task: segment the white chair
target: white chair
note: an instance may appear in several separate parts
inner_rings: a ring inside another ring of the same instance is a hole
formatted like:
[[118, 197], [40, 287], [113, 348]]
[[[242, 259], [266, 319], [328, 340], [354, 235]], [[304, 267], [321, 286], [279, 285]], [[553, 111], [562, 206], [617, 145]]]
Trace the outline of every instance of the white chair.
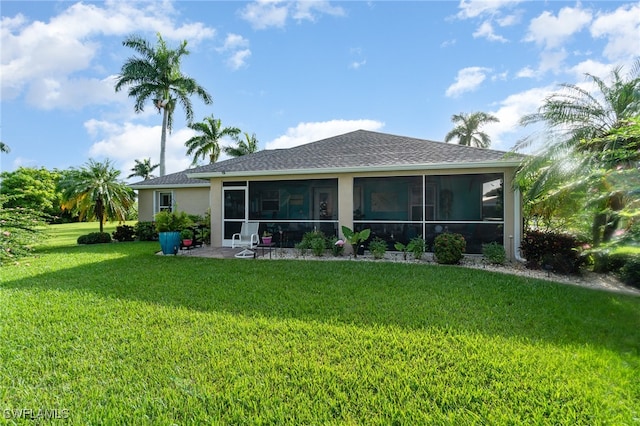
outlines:
[[258, 246], [260, 240], [258, 232], [259, 226], [259, 222], [243, 222], [240, 233], [236, 233], [232, 235], [232, 248], [240, 247], [244, 247], [245, 249], [235, 255], [236, 258], [252, 258], [256, 256], [252, 249]]

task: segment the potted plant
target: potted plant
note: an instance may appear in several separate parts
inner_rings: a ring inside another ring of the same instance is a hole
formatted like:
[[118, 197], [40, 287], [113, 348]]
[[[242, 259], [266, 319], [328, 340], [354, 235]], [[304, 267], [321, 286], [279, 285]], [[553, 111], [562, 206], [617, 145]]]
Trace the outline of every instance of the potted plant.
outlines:
[[184, 229], [181, 231], [182, 245], [183, 247], [187, 247], [188, 248], [192, 246], [193, 242], [193, 232], [189, 229]]
[[181, 231], [190, 225], [191, 221], [185, 212], [179, 212], [161, 211], [155, 215], [155, 224], [163, 254], [176, 254], [180, 248], [181, 238]]
[[272, 233], [268, 232], [270, 231], [265, 230], [263, 233], [262, 240], [262, 244], [266, 245], [270, 245], [272, 242]]

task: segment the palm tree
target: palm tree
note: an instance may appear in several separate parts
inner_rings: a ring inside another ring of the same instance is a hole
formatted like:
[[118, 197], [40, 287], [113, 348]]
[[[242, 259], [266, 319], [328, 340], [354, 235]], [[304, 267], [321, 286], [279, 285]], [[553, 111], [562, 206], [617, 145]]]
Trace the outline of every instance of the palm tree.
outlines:
[[594, 184], [593, 176], [598, 174], [597, 170], [607, 171], [629, 169], [628, 165], [612, 160], [611, 152], [632, 152], [634, 147], [624, 145], [634, 143], [634, 138], [619, 137], [617, 131], [627, 126], [629, 121], [640, 113], [640, 59], [637, 59], [627, 78], [621, 75], [622, 67], [613, 68], [609, 85], [597, 76], [586, 74], [587, 78], [598, 90], [593, 93], [575, 84], [560, 84], [562, 90], [548, 96], [536, 112], [522, 117], [520, 121], [521, 125], [544, 124], [544, 131], [528, 136], [517, 143], [516, 149], [529, 148], [542, 137], [542, 148], [524, 164], [516, 176], [516, 185], [527, 190], [525, 194], [527, 199], [544, 202], [558, 200], [571, 192], [575, 194], [577, 189], [581, 190], [583, 204], [596, 207], [592, 223], [592, 233], [594, 245], [607, 241], [619, 223], [619, 213], [625, 206], [625, 192], [610, 186], [604, 179]]
[[78, 211], [81, 220], [85, 219], [98, 219], [100, 226], [100, 232], [103, 232], [103, 225], [106, 220], [112, 220], [125, 221], [127, 213], [135, 202], [135, 192], [119, 179], [120, 171], [114, 168], [109, 160], [102, 163], [90, 159], [85, 166], [78, 169], [72, 169], [59, 184], [62, 196], [62, 209]]
[[180, 104], [184, 110], [188, 123], [193, 120], [193, 111], [190, 96], [195, 94], [201, 98], [205, 104], [210, 104], [212, 100], [210, 94], [193, 79], [183, 74], [180, 69], [181, 57], [190, 54], [186, 48], [187, 40], [183, 41], [178, 49], [169, 49], [159, 32], [157, 46], [153, 47], [145, 40], [137, 36], [129, 36], [122, 44], [133, 49], [142, 56], [129, 58], [122, 67], [121, 72], [116, 81], [115, 92], [119, 91], [125, 86], [129, 86], [128, 95], [135, 99], [134, 109], [136, 113], [143, 112], [145, 103], [152, 101], [158, 112], [163, 111], [160, 156], [160, 176], [164, 176], [166, 172], [165, 163], [165, 156], [167, 132], [172, 130], [173, 116], [176, 104]]
[[138, 176], [144, 179], [142, 180], [146, 180], [157, 177], [151, 173], [160, 165], [159, 164], [151, 165], [151, 158], [147, 158], [142, 161], [136, 159], [134, 167], [131, 169], [132, 173], [126, 178], [130, 178]]
[[246, 131], [244, 134], [245, 140], [237, 140], [237, 146], [229, 146], [224, 148], [225, 153], [232, 157], [238, 157], [257, 152], [258, 150], [258, 141], [255, 134], [249, 135]]
[[0, 153], [9, 153], [10, 151], [10, 147], [6, 144], [5, 143], [0, 141]]
[[484, 148], [489, 147], [491, 141], [489, 136], [485, 133], [479, 130], [482, 125], [492, 122], [499, 122], [499, 119], [492, 115], [482, 112], [476, 112], [469, 114], [462, 113], [453, 115], [451, 119], [456, 126], [445, 137], [445, 142], [449, 142], [456, 137], [460, 145], [473, 146]]
[[211, 164], [217, 161], [221, 151], [219, 142], [222, 137], [229, 136], [235, 139], [241, 132], [240, 128], [232, 127], [228, 127], [222, 128], [221, 119], [215, 119], [213, 115], [204, 118], [203, 122], [189, 124], [190, 128], [200, 133], [200, 135], [196, 135], [184, 143], [187, 148], [187, 155], [193, 155], [193, 164], [196, 164], [199, 158], [204, 159], [209, 156], [209, 163]]

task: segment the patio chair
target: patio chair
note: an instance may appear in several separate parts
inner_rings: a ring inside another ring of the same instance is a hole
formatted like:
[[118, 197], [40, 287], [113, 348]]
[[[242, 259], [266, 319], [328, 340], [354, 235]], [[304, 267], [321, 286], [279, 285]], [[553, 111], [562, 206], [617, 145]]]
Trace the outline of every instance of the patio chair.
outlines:
[[255, 253], [252, 249], [258, 246], [259, 242], [259, 233], [258, 235], [259, 222], [243, 222], [240, 233], [236, 233], [232, 235], [232, 248], [241, 247], [245, 249], [235, 255], [236, 258], [251, 258], [255, 257]]

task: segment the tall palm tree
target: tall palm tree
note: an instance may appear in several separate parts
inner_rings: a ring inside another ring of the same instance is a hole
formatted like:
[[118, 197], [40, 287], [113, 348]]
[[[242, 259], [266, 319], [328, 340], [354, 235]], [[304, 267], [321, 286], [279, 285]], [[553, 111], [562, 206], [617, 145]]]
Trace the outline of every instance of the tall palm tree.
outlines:
[[152, 46], [145, 40], [137, 36], [130, 36], [124, 40], [123, 45], [134, 49], [140, 56], [127, 59], [116, 80], [115, 91], [119, 91], [125, 86], [129, 86], [128, 95], [135, 99], [134, 109], [136, 113], [143, 112], [145, 103], [151, 100], [158, 111], [163, 113], [160, 154], [160, 176], [164, 176], [166, 172], [165, 163], [165, 156], [167, 132], [171, 133], [174, 113], [177, 104], [181, 105], [189, 123], [193, 118], [193, 110], [190, 98], [194, 94], [201, 98], [205, 104], [210, 104], [212, 100], [211, 95], [192, 78], [185, 75], [181, 72], [180, 65], [181, 58], [190, 52], [186, 49], [187, 41], [183, 41], [178, 49], [169, 49], [159, 32], [157, 46]]
[[[640, 114], [640, 57], [627, 77], [622, 76], [622, 67], [612, 69], [608, 84], [597, 76], [586, 74], [587, 78], [598, 91], [591, 92], [575, 84], [560, 84], [561, 91], [549, 95], [535, 113], [524, 116], [520, 121], [521, 125], [544, 124], [543, 131], [531, 135], [518, 142], [516, 149], [531, 148], [536, 142], [543, 147], [523, 165], [516, 177], [516, 185], [527, 190], [525, 195], [527, 199], [544, 201], [558, 199], [582, 185], [583, 203], [595, 205], [596, 211], [592, 224], [593, 242], [608, 241], [619, 221], [619, 211], [625, 207], [624, 193], [601, 182], [596, 186], [584, 187], [586, 176], [593, 176], [597, 169], [608, 170], [629, 168], [611, 159], [609, 154], [613, 148], [627, 152], [627, 147], [621, 145], [633, 143], [633, 138], [617, 137], [617, 130], [627, 126], [629, 120]], [[615, 146], [603, 141], [615, 140]]]
[[78, 169], [72, 169], [59, 184], [62, 196], [62, 208], [66, 210], [77, 211], [81, 221], [85, 218], [99, 220], [100, 232], [103, 232], [103, 225], [106, 220], [112, 220], [125, 221], [128, 210], [135, 204], [135, 192], [124, 183], [118, 180], [121, 171], [114, 168], [109, 159], [102, 163], [90, 159], [85, 166]]
[[138, 176], [146, 180], [157, 177], [151, 173], [157, 168], [158, 168], [159, 164], [151, 165], [151, 158], [146, 158], [141, 161], [137, 159], [135, 160], [135, 164], [131, 171], [133, 172], [126, 178], [130, 178]]
[[200, 133], [185, 142], [187, 148], [187, 155], [193, 155], [193, 164], [196, 164], [199, 158], [206, 159], [208, 156], [210, 164], [215, 163], [218, 159], [221, 152], [221, 148], [219, 143], [221, 138], [228, 136], [235, 139], [241, 132], [240, 128], [232, 127], [227, 127], [223, 128], [220, 119], [215, 119], [213, 115], [204, 118], [204, 122], [191, 123], [188, 127]]
[[482, 125], [492, 122], [499, 122], [498, 118], [490, 114], [482, 112], [476, 112], [469, 114], [462, 113], [453, 115], [451, 119], [456, 126], [445, 137], [445, 143], [457, 138], [460, 145], [473, 146], [484, 148], [489, 147], [491, 141], [489, 136], [485, 133], [479, 130]]
[[10, 147], [6, 144], [5, 143], [0, 141], [0, 153], [9, 153], [10, 151]]
[[229, 146], [224, 148], [225, 153], [232, 157], [238, 157], [257, 152], [258, 150], [258, 141], [255, 134], [250, 135], [246, 132], [243, 133], [245, 140], [237, 140], [237, 146]]

